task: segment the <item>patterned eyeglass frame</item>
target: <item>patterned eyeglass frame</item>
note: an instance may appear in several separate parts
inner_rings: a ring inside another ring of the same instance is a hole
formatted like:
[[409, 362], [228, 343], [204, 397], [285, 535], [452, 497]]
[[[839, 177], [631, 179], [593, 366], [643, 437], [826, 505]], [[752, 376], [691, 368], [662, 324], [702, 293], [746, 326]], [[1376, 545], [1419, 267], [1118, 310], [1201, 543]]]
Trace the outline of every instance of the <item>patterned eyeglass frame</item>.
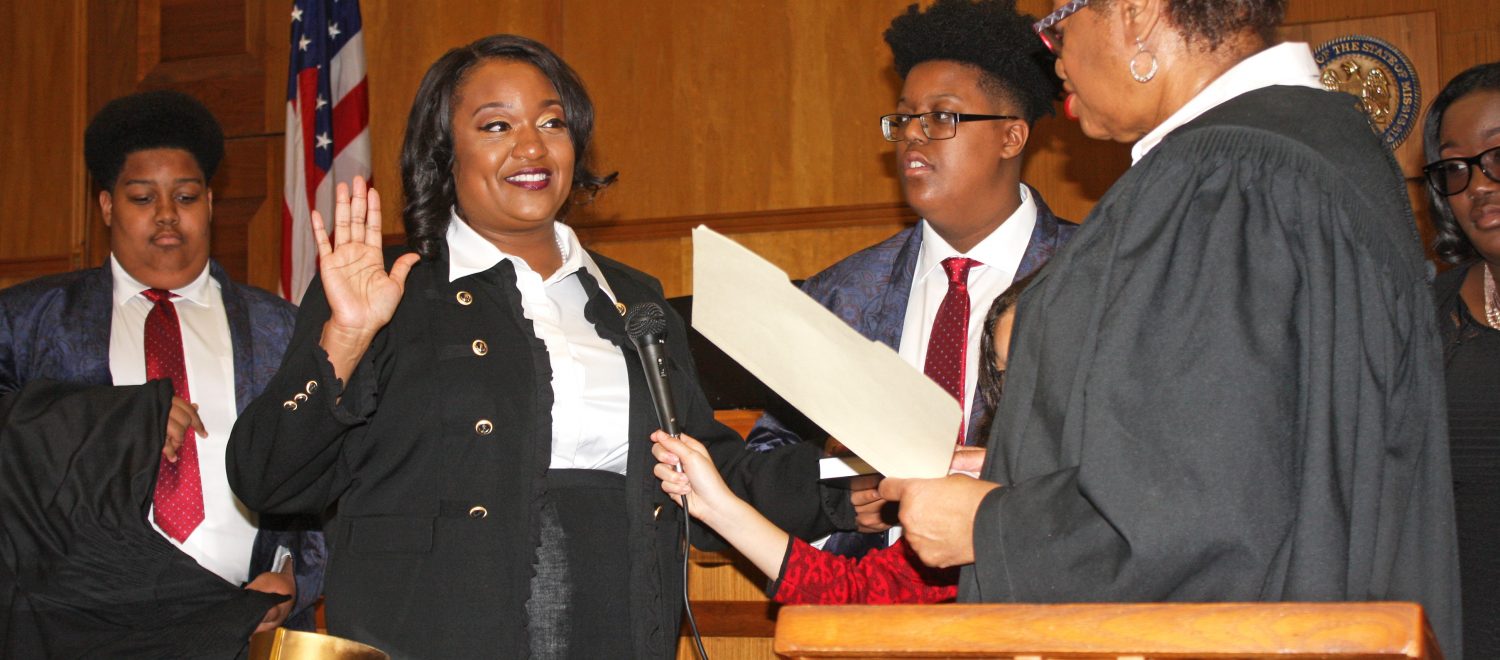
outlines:
[[1058, 48], [1062, 45], [1059, 38], [1055, 44], [1053, 38], [1047, 35], [1053, 26], [1089, 5], [1089, 0], [1071, 0], [1036, 22], [1032, 26], [1034, 31], [1053, 54], [1057, 54]]

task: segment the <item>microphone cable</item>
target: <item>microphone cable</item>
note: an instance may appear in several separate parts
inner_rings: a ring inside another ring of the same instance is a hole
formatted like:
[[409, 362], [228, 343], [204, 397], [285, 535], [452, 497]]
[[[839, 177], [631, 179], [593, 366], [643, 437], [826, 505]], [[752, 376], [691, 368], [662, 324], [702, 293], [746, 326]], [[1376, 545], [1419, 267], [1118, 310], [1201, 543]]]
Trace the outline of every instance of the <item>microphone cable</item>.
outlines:
[[693, 611], [689, 595], [689, 571], [691, 550], [690, 533], [691, 519], [688, 500], [690, 496], [684, 495], [682, 501], [683, 522], [682, 527], [683, 548], [682, 571], [682, 593], [685, 612], [696, 648], [698, 656], [701, 660], [710, 660], [704, 646]]

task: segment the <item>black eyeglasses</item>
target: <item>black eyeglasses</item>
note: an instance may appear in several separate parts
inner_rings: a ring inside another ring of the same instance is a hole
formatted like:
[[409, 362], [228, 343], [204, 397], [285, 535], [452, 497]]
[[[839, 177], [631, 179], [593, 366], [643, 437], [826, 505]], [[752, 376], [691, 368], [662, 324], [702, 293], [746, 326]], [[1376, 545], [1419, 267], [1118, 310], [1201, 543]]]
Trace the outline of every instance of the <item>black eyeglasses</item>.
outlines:
[[1473, 156], [1442, 159], [1426, 165], [1423, 169], [1428, 185], [1441, 196], [1451, 196], [1462, 192], [1470, 186], [1475, 165], [1491, 180], [1500, 183], [1500, 147], [1494, 147]]
[[1057, 54], [1062, 47], [1063, 35], [1054, 27], [1060, 22], [1085, 7], [1089, 5], [1089, 0], [1072, 0], [1033, 24], [1033, 29], [1052, 53]]
[[887, 114], [880, 118], [882, 133], [886, 141], [897, 142], [905, 140], [905, 130], [910, 121], [914, 119], [918, 121], [924, 135], [930, 140], [942, 140], [956, 137], [958, 123], [965, 122], [1000, 120], [1017, 120], [1019, 116], [974, 114], [940, 111], [934, 111], [920, 114]]

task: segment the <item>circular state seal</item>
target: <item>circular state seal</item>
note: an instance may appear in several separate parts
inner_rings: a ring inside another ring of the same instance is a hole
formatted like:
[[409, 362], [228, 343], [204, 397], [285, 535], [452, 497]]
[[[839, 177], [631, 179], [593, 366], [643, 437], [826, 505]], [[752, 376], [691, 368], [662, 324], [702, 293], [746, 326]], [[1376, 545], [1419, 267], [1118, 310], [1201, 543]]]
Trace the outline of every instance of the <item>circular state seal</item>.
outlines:
[[1361, 35], [1348, 35], [1322, 43], [1314, 52], [1314, 58], [1320, 68], [1322, 85], [1328, 90], [1349, 93], [1359, 99], [1359, 106], [1389, 149], [1394, 150], [1406, 140], [1414, 127], [1421, 101], [1419, 83], [1414, 66], [1406, 55], [1386, 41], [1373, 37]]

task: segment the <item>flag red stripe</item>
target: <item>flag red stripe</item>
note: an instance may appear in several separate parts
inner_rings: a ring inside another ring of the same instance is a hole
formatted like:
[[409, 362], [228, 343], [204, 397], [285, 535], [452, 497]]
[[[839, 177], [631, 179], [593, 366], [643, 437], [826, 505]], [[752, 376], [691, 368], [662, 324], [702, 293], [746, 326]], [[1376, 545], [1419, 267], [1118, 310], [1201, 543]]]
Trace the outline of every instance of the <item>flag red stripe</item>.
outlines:
[[289, 205], [290, 201], [284, 198], [282, 212], [282, 221], [280, 283], [282, 297], [288, 300], [292, 299], [291, 288], [292, 284], [292, 241], [293, 233], [296, 229], [292, 212]]
[[316, 146], [316, 122], [315, 113], [318, 94], [318, 70], [312, 66], [298, 73], [298, 111], [303, 137], [303, 160], [309, 209], [316, 208], [316, 190], [325, 173], [316, 166], [315, 152]]
[[362, 79], [358, 85], [348, 91], [344, 98], [335, 105], [332, 113], [333, 149], [335, 154], [342, 152], [345, 146], [351, 142], [367, 128], [368, 120], [367, 80]]

